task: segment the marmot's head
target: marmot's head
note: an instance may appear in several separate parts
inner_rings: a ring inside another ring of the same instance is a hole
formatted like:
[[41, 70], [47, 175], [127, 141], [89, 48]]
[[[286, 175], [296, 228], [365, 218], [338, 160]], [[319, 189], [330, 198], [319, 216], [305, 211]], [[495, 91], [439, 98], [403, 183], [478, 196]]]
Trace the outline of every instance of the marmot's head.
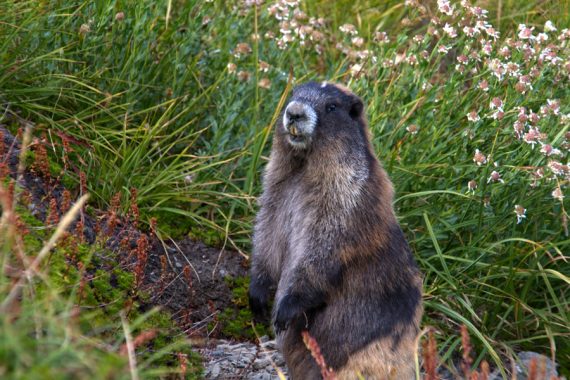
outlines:
[[343, 86], [323, 82], [323, 83], [310, 82], [298, 86], [294, 89], [291, 97], [286, 105], [280, 122], [277, 126], [277, 136], [296, 151], [305, 151], [318, 145], [326, 144], [335, 140], [361, 144], [367, 140], [366, 124], [363, 117], [363, 104], [359, 97], [355, 95]]

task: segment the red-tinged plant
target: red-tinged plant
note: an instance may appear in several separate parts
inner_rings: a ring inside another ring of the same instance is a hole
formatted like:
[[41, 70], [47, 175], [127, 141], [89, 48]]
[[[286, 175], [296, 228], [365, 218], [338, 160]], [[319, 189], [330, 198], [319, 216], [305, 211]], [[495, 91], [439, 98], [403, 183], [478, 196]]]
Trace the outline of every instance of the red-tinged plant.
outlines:
[[186, 265], [183, 270], [184, 276], [187, 282], [189, 290], [192, 290], [193, 286], [192, 287], [192, 282], [191, 269], [189, 265]]
[[57, 204], [57, 200], [53, 197], [50, 199], [49, 206], [49, 212], [46, 220], [46, 224], [49, 226], [54, 226], [54, 227], [58, 224], [59, 220], [59, 213]]
[[16, 229], [21, 238], [29, 234], [29, 230], [25, 222], [21, 219], [19, 215], [15, 214], [14, 216]]
[[189, 308], [187, 308], [183, 310], [183, 316], [182, 316], [180, 325], [181, 325], [183, 330], [188, 330], [191, 325], [192, 321], [191, 320], [191, 309]]
[[322, 354], [319, 346], [317, 342], [306, 330], [302, 332], [303, 341], [305, 345], [310, 352], [320, 369], [323, 380], [336, 380], [337, 378], [332, 368], [327, 367], [326, 362]]
[[489, 378], [490, 370], [488, 362], [485, 360], [483, 360], [480, 367], [481, 369], [481, 373], [480, 380], [488, 380]]
[[133, 225], [136, 228], [138, 225], [140, 214], [139, 209], [137, 203], [137, 192], [136, 188], [131, 188], [130, 193], [130, 214]]
[[[121, 240], [119, 244], [121, 250], [125, 252], [129, 252], [130, 250], [130, 243], [131, 241], [130, 236], [126, 235], [121, 239]], [[131, 257], [132, 252], [128, 255], [127, 260]]]
[[428, 339], [422, 342], [422, 346], [423, 366], [426, 373], [425, 380], [435, 380], [439, 379], [437, 372], [437, 367], [438, 359], [436, 342], [433, 330], [428, 331]]
[[[151, 330], [141, 332], [137, 337], [133, 339], [132, 343], [134, 350], [138, 347], [155, 338], [158, 332], [156, 329], [149, 329]], [[126, 344], [123, 344], [119, 350], [120, 355], [126, 355], [128, 350]]]
[[461, 325], [461, 341], [463, 353], [462, 357], [462, 361], [461, 365], [465, 378], [468, 379], [470, 378], [471, 367], [472, 363], [472, 359], [470, 355], [472, 349], [468, 332], [466, 325]]
[[184, 380], [187, 372], [188, 359], [187, 361], [187, 355], [180, 352], [176, 354], [178, 355], [177, 356], [180, 364], [180, 378]]
[[146, 266], [148, 255], [149, 248], [150, 248], [148, 239], [145, 234], [141, 234], [137, 240], [136, 255], [137, 260], [135, 268], [135, 280], [137, 288], [141, 286], [143, 282], [144, 277], [144, 273]]
[[3, 157], [6, 152], [4, 140], [4, 135], [3, 131], [0, 130], [0, 158], [4, 158]]
[[537, 360], [536, 358], [532, 358], [530, 361], [529, 365], [528, 376], [527, 380], [539, 380], [537, 374]]
[[12, 179], [9, 184], [7, 190], [7, 201], [10, 206], [12, 211], [13, 211], [15, 188], [15, 183]]
[[167, 269], [167, 259], [165, 255], [161, 255], [160, 258], [160, 262], [161, 268], [160, 277], [158, 283], [159, 295], [162, 295], [166, 287], [168, 274]]
[[87, 183], [86, 174], [82, 171], [81, 170], [79, 175], [80, 179], [80, 188], [81, 194], [87, 194], [88, 192], [87, 187]]
[[157, 235], [157, 221], [156, 217], [152, 217], [149, 222], [150, 230], [150, 231], [153, 235]]
[[107, 235], [111, 237], [114, 233], [119, 220], [118, 214], [120, 209], [120, 203], [121, 195], [120, 193], [116, 193], [111, 200], [110, 208], [108, 213], [107, 228]]
[[65, 189], [62, 194], [61, 209], [62, 214], [65, 214], [70, 209], [71, 205], [71, 194], [69, 190]]
[[75, 230], [75, 233], [80, 243], [84, 243], [85, 240], [84, 235], [84, 223], [83, 218], [80, 218], [77, 222]]
[[8, 176], [10, 172], [8, 165], [6, 162], [0, 162], [0, 180], [3, 180], [8, 177]]
[[16, 137], [18, 141], [23, 141], [24, 129], [21, 127], [19, 127], [16, 134]]
[[39, 175], [43, 177], [49, 184], [50, 176], [49, 163], [48, 159], [47, 150], [45, 146], [45, 141], [47, 141], [47, 137], [45, 134], [41, 137], [43, 138], [37, 142], [34, 148], [34, 153], [35, 153], [33, 166], [32, 167], [35, 172]]
[[32, 194], [26, 189], [22, 189], [21, 194], [20, 192], [19, 200], [22, 206], [27, 207], [32, 203]]

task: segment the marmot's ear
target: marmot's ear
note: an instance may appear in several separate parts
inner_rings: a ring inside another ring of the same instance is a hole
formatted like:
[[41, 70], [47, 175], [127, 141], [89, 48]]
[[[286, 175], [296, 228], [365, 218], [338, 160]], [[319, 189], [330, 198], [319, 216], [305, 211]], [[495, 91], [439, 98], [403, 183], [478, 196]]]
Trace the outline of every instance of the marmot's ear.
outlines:
[[361, 117], [364, 108], [362, 100], [360, 98], [356, 96], [352, 96], [352, 100], [351, 98], [352, 103], [349, 111], [349, 115], [354, 119], [357, 119]]

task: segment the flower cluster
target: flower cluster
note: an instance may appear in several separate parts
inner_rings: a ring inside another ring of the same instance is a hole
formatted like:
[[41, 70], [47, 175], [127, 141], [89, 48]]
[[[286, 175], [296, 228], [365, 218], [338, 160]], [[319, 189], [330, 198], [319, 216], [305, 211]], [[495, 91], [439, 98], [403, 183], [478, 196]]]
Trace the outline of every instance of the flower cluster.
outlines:
[[[563, 190], [570, 181], [570, 173], [567, 158], [570, 147], [569, 138], [559, 139], [560, 128], [567, 126], [570, 116], [563, 111], [569, 105], [555, 98], [541, 100], [532, 97], [532, 92], [539, 80], [544, 80], [543, 75], [548, 75], [554, 81], [567, 81], [570, 76], [570, 65], [568, 43], [570, 32], [566, 28], [556, 35], [558, 30], [552, 21], [547, 21], [542, 28], [520, 24], [513, 36], [502, 39], [500, 34], [487, 19], [488, 12], [465, 1], [458, 4], [447, 0], [437, 0], [438, 15], [430, 20], [431, 29], [430, 34], [437, 40], [436, 51], [441, 55], [454, 54], [455, 70], [460, 75], [476, 75], [477, 81], [469, 79], [473, 84], [474, 90], [479, 90], [479, 99], [487, 99], [488, 107], [473, 109], [466, 114], [466, 123], [486, 123], [485, 118], [495, 122], [498, 128], [508, 128], [514, 131], [514, 141], [519, 141], [524, 149], [530, 149], [530, 157], [543, 157], [544, 166], [536, 166], [529, 179], [535, 188], [546, 180], [556, 182], [556, 186], [552, 191], [552, 197], [561, 201], [564, 197]], [[475, 150], [472, 160], [478, 166], [497, 163], [481, 152], [481, 148]], [[506, 184], [499, 170], [493, 170], [487, 179], [487, 183]], [[518, 203], [515, 207], [517, 223], [521, 223], [526, 217], [526, 209]], [[472, 179], [467, 185], [468, 191], [475, 193], [478, 181]], [[470, 128], [470, 137], [474, 133]], [[503, 173], [510, 177], [511, 173]]]
[[268, 8], [267, 12], [279, 22], [279, 36], [272, 32], [267, 32], [265, 36], [267, 39], [274, 40], [279, 48], [283, 50], [296, 41], [302, 46], [313, 46], [316, 53], [321, 54], [323, 50], [322, 43], [326, 38], [324, 31], [326, 24], [325, 19], [321, 18], [310, 17], [299, 8], [300, 1], [296, 0], [281, 0], [276, 2]]
[[[562, 200], [564, 191], [570, 182], [568, 155], [570, 148], [570, 137], [561, 132], [570, 123], [570, 115], [564, 94], [544, 90], [545, 85], [560, 88], [559, 82], [567, 82], [570, 77], [570, 33], [568, 29], [559, 30], [552, 21], [547, 21], [544, 26], [521, 24], [513, 33], [502, 35], [489, 19], [486, 10], [467, 1], [437, 0], [435, 10], [429, 10], [417, 0], [405, 0], [405, 6], [411, 8], [407, 18], [402, 20], [403, 30], [411, 31], [403, 43], [393, 44], [394, 39], [378, 26], [369, 34], [362, 34], [356, 25], [345, 22], [332, 27], [333, 23], [323, 18], [312, 17], [300, 9], [300, 0], [278, 0], [261, 7], [261, 3], [254, 3], [272, 27], [258, 33], [277, 49], [299, 49], [313, 56], [321, 56], [325, 48], [341, 56], [346, 65], [344, 74], [353, 80], [373, 80], [380, 75], [386, 75], [392, 80], [418, 73], [432, 72], [432, 77], [420, 86], [423, 95], [437, 103], [446, 99], [443, 93], [451, 88], [447, 83], [464, 83], [462, 90], [473, 100], [471, 105], [461, 113], [461, 121], [454, 124], [465, 129], [463, 135], [478, 143], [469, 154], [482, 178], [473, 178], [468, 184], [468, 191], [481, 195], [476, 186], [484, 183], [494, 186], [495, 192], [513, 185], [512, 178], [525, 178], [533, 189], [549, 184], [553, 199]], [[228, 64], [227, 70], [242, 81], [249, 81], [253, 76], [248, 70], [239, 70], [240, 62], [250, 62], [255, 41], [238, 43], [231, 51], [233, 61]], [[258, 86], [263, 89], [271, 88], [270, 76], [262, 78], [259, 74], [279, 70], [279, 62], [271, 65], [259, 59], [256, 65]], [[494, 157], [504, 157], [501, 150], [506, 144], [514, 144], [508, 150], [518, 152], [499, 167]], [[413, 117], [405, 129], [410, 136], [414, 136], [425, 127]], [[491, 128], [496, 128], [498, 139], [495, 144], [486, 133]], [[426, 25], [421, 34], [414, 31], [415, 25]], [[541, 99], [537, 97], [537, 89], [548, 95]], [[513, 198], [511, 207], [522, 201]], [[519, 215], [516, 219], [520, 222], [525, 218]]]

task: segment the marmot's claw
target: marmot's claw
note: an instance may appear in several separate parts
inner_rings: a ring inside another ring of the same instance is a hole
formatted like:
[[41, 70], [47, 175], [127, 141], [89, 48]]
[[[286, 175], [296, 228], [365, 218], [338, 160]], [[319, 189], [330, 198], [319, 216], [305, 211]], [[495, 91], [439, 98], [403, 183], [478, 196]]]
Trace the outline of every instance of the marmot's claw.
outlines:
[[260, 321], [266, 319], [269, 315], [269, 290], [266, 288], [259, 287], [252, 284], [249, 289], [249, 304], [253, 314], [256, 320]]
[[277, 334], [285, 330], [289, 327], [291, 321], [303, 313], [301, 309], [298, 301], [298, 297], [286, 295], [280, 301], [276, 310], [275, 315], [274, 325], [275, 333]]

